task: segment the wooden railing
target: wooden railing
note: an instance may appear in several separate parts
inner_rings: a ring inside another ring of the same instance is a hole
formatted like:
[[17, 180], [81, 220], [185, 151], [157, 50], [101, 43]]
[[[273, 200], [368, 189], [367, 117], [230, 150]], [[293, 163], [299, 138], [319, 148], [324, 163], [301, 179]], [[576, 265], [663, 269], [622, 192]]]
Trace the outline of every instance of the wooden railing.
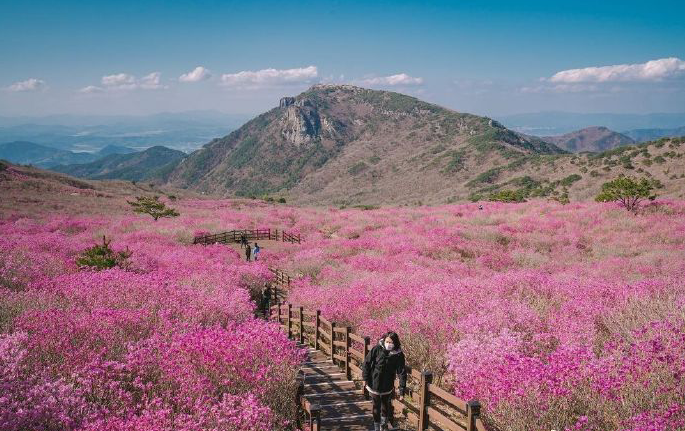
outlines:
[[[363, 385], [362, 374], [363, 362], [372, 347], [370, 337], [361, 336], [353, 332], [349, 326], [342, 326], [321, 316], [320, 310], [311, 311], [295, 305], [279, 303], [269, 309], [270, 320], [277, 321], [290, 338], [324, 352], [345, 374], [347, 379], [355, 381]], [[431, 382], [434, 375], [429, 371], [419, 371], [407, 366], [407, 391], [404, 402], [393, 399], [394, 410], [404, 416], [411, 426], [422, 431], [432, 427], [444, 430], [467, 431], [487, 431], [480, 417], [480, 404], [476, 400], [467, 402], [458, 398]], [[307, 414], [311, 429], [316, 429], [320, 420], [320, 411], [318, 406], [303, 400], [302, 406]], [[368, 397], [367, 389], [363, 387], [364, 394]], [[400, 384], [396, 381], [396, 387]]]
[[[350, 326], [339, 325], [322, 317], [320, 310], [312, 311], [306, 310], [302, 307], [282, 303], [291, 286], [292, 278], [282, 270], [269, 268], [275, 277], [271, 285], [273, 298], [279, 302], [264, 312], [268, 319], [277, 321], [290, 338], [324, 352], [344, 371], [346, 378], [362, 384], [364, 394], [368, 397], [367, 389], [363, 385], [362, 374], [363, 362], [372, 347], [370, 337], [358, 335], [352, 331]], [[433, 383], [433, 374], [429, 371], [419, 371], [407, 366], [407, 391], [404, 402], [395, 399], [391, 400], [396, 411], [401, 413], [412, 426], [421, 431], [426, 430], [430, 427], [453, 431], [487, 431], [480, 415], [480, 403], [474, 400], [467, 402], [456, 397]], [[258, 239], [279, 240], [279, 234], [282, 241], [301, 243], [300, 235], [292, 235], [282, 231], [267, 229], [236, 230], [210, 235], [199, 236], [194, 239], [194, 244], [203, 244], [239, 242], [244, 234], [249, 240]], [[301, 403], [308, 417], [311, 430], [320, 429], [320, 408], [303, 397]]]
[[250, 229], [246, 230], [234, 230], [213, 234], [209, 234], [195, 237], [192, 244], [236, 243], [239, 243], [243, 236], [248, 240], [271, 240], [295, 243], [301, 243], [301, 236], [298, 234], [291, 234], [281, 230], [275, 229]]

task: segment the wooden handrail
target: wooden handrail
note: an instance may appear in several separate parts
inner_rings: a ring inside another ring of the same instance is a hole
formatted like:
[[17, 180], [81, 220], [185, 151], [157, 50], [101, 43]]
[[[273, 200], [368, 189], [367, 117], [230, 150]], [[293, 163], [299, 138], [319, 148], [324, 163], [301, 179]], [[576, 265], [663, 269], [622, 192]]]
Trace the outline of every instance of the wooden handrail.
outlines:
[[282, 242], [301, 243], [302, 239], [300, 234], [291, 234], [281, 230], [275, 229], [267, 228], [265, 229], [248, 229], [227, 231], [214, 234], [201, 235], [194, 237], [193, 244], [202, 244], [204, 245], [218, 243], [239, 243], [244, 235], [249, 240], [272, 240], [279, 241], [279, 235]]
[[[363, 361], [371, 349], [370, 337], [366, 337], [353, 333], [350, 327], [337, 324], [333, 321], [329, 322], [321, 316], [321, 310], [312, 311], [300, 306], [280, 304], [271, 308], [270, 317], [277, 322], [290, 338], [309, 345], [323, 352], [338, 365], [348, 380], [360, 380], [363, 367]], [[433, 384], [433, 374], [428, 371], [420, 372], [407, 366], [408, 378], [418, 384], [418, 393], [414, 392], [411, 398], [414, 404], [392, 400], [397, 412], [402, 412], [412, 424], [422, 431], [438, 425], [442, 429], [472, 431], [488, 431], [480, 417], [480, 404], [476, 401], [464, 401]], [[311, 426], [317, 427], [316, 411], [307, 412]], [[363, 343], [363, 352], [352, 347], [352, 343]], [[368, 398], [368, 392], [364, 386], [364, 395]], [[275, 273], [280, 270], [271, 270]]]

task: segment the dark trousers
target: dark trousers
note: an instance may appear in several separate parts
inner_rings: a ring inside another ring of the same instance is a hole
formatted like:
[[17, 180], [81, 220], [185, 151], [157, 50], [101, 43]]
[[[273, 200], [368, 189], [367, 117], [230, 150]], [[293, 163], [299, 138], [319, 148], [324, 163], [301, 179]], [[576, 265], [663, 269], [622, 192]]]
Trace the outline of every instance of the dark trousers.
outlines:
[[375, 395], [371, 394], [372, 399], [373, 403], [373, 416], [374, 422], [381, 422], [381, 417], [387, 418], [388, 423], [393, 422], [393, 409], [391, 401], [393, 397], [393, 393], [385, 395]]

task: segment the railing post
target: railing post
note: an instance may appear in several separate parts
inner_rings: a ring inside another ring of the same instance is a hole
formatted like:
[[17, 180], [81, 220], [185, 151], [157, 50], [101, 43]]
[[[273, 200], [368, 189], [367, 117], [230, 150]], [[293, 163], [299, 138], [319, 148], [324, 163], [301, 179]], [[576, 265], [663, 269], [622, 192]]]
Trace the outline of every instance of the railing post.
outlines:
[[481, 404], [476, 400], [472, 400], [467, 403], [467, 431], [476, 431], [476, 421], [480, 415]]
[[320, 407], [313, 403], [310, 407], [310, 412], [309, 429], [312, 431], [320, 431]]
[[[370, 337], [366, 336], [365, 338], [364, 336], [364, 343], [363, 354], [364, 358], [363, 360], [365, 361], [367, 356], [368, 356], [370, 348]], [[366, 386], [366, 382], [364, 382], [363, 393], [366, 400], [370, 398], [368, 390]], [[363, 368], [363, 363], [362, 365], [362, 370]]]
[[429, 402], [429, 394], [428, 385], [432, 383], [433, 374], [429, 371], [424, 371], [421, 375], [420, 387], [419, 404], [419, 431], [422, 431], [428, 429], [428, 422], [427, 409]]
[[299, 309], [299, 340], [300, 344], [304, 344], [305, 336], [304, 338], [303, 311], [304, 310], [303, 306], [300, 306]]
[[350, 327], [346, 325], [345, 330], [345, 372], [347, 380], [351, 380], [350, 357]]
[[319, 330], [320, 326], [320, 316], [321, 312], [320, 310], [316, 310], [315, 321], [315, 328], [314, 347], [317, 351], [319, 348], [319, 338], [320, 334]]
[[330, 356], [333, 363], [335, 363], [334, 352], [335, 352], [334, 348], [335, 332], [334, 327], [335, 329], [335, 322], [331, 322], [330, 344]]
[[287, 333], [289, 338], [292, 338], [292, 304], [288, 302], [288, 307], [287, 326]]
[[279, 329], [280, 328], [281, 322], [281, 304], [280, 299], [277, 300], [278, 310], [277, 321], [279, 325]]

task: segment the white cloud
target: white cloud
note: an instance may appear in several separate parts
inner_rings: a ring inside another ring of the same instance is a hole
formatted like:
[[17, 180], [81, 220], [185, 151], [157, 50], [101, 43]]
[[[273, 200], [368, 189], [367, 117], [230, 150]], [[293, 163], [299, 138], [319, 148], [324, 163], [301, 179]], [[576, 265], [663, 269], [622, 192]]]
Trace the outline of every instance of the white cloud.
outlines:
[[105, 91], [102, 87], [94, 86], [95, 85], [90, 85], [80, 89], [79, 92], [87, 94], [101, 93]]
[[178, 79], [181, 82], [197, 82], [209, 79], [212, 75], [209, 70], [202, 66], [198, 66], [189, 72], [181, 75]]
[[120, 73], [101, 77], [101, 82], [103, 86], [110, 88], [132, 89], [135, 88], [136, 82], [135, 76], [124, 73]]
[[139, 79], [132, 75], [124, 73], [115, 74], [103, 76], [101, 79], [102, 86], [98, 86], [90, 85], [80, 89], [78, 92], [88, 94], [101, 93], [114, 91], [145, 90], [165, 89], [169, 87], [161, 84], [161, 72], [153, 72]]
[[256, 88], [276, 86], [288, 84], [296, 84], [307, 83], [318, 76], [318, 71], [316, 66], [309, 66], [304, 68], [282, 69], [274, 69], [272, 68], [255, 71], [245, 71], [229, 74], [223, 74], [221, 77], [221, 84], [230, 87], [239, 87]]
[[141, 89], [157, 89], [168, 88], [161, 84], [161, 72], [153, 72], [141, 78], [138, 84]]
[[541, 85], [530, 87], [523, 87], [519, 90], [523, 93], [530, 93], [534, 94], [547, 93], [577, 93], [598, 91], [598, 85], [578, 84], [558, 84], [556, 85]]
[[33, 78], [29, 78], [28, 80], [22, 81], [17, 82], [7, 87], [7, 90], [14, 92], [28, 92], [44, 90], [47, 86], [45, 81], [39, 79]]
[[565, 70], [558, 72], [548, 79], [552, 83], [564, 83], [569, 84], [595, 82], [593, 83], [641, 81], [661, 81], [665, 79], [676, 77], [685, 73], [685, 61], [674, 57], [649, 61], [645, 63], [633, 64], [626, 64]]
[[406, 86], [419, 85], [423, 83], [423, 78], [419, 77], [413, 77], [405, 73], [396, 74], [388, 76], [368, 78], [360, 81], [361, 85], [377, 86]]

